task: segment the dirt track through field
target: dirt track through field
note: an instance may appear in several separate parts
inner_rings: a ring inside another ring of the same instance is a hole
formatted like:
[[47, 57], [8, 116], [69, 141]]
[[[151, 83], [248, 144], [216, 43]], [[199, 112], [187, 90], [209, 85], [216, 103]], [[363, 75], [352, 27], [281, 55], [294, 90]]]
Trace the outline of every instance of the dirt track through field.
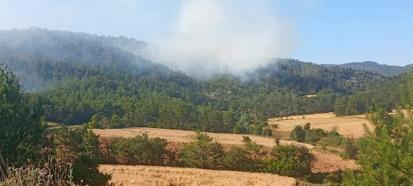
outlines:
[[294, 178], [276, 175], [274, 174], [254, 173], [233, 171], [211, 170], [188, 168], [161, 167], [151, 166], [136, 166], [114, 165], [100, 165], [99, 170], [104, 173], [112, 174], [112, 181], [115, 185], [132, 186], [138, 185], [153, 186], [168, 186], [172, 185], [187, 186], [222, 186], [226, 185], [249, 186], [267, 186], [271, 185], [278, 186], [296, 186], [296, 181]]
[[284, 133], [289, 133], [294, 127], [298, 125], [302, 125], [302, 126], [306, 123], [310, 123], [312, 128], [320, 128], [329, 131], [333, 129], [333, 128], [337, 128], [338, 132], [343, 135], [349, 137], [357, 138], [361, 137], [365, 134], [365, 130], [363, 124], [366, 124], [371, 130], [371, 124], [367, 119], [365, 115], [357, 115], [338, 117], [333, 113], [323, 113], [319, 114], [299, 115], [294, 116], [290, 116], [286, 119], [280, 120], [280, 118], [273, 118], [269, 119], [269, 124], [272, 125], [277, 124], [279, 128], [274, 131]]

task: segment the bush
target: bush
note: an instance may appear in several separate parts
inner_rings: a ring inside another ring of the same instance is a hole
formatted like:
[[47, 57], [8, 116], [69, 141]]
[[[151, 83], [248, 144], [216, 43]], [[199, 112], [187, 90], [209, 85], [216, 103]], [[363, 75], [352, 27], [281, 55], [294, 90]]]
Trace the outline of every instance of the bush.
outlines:
[[319, 142], [322, 138], [326, 136], [326, 134], [324, 130], [322, 129], [309, 129], [305, 131], [305, 142], [308, 143], [314, 144], [315, 143]]
[[65, 162], [58, 160], [51, 156], [49, 156], [47, 160], [35, 164], [32, 162], [28, 162], [24, 165], [19, 167], [8, 167], [2, 163], [2, 159], [0, 155], [0, 185], [4, 186], [9, 185], [69, 185], [73, 185], [71, 171], [72, 173], [72, 167]]
[[359, 150], [357, 146], [354, 143], [352, 139], [347, 139], [346, 141], [345, 139], [344, 145], [344, 149], [341, 155], [343, 158], [350, 159], [357, 159], [358, 150]]
[[247, 129], [246, 131], [245, 127], [242, 126], [238, 124], [234, 126], [233, 131], [234, 134], [246, 134], [247, 133]]
[[272, 135], [272, 130], [270, 128], [266, 127], [267, 128], [264, 128], [262, 132], [262, 136], [271, 137]]
[[168, 142], [164, 139], [158, 138], [149, 138], [147, 134], [142, 135], [138, 136], [129, 139], [121, 138], [116, 139], [111, 143], [110, 148], [116, 160], [117, 159], [122, 163], [132, 164], [155, 165], [162, 165], [164, 162], [164, 157], [167, 152], [165, 148]]
[[299, 142], [304, 142], [305, 140], [305, 133], [304, 129], [300, 126], [299, 125], [297, 126], [292, 130], [290, 134], [290, 138]]
[[273, 157], [269, 158], [265, 160], [265, 165], [264, 172], [274, 173], [287, 176], [291, 176], [295, 177], [299, 176], [303, 176], [311, 172], [310, 168], [310, 164], [312, 157], [307, 148], [290, 145], [286, 146], [279, 145], [273, 148]]
[[73, 181], [78, 184], [97, 185], [106, 185], [110, 179], [110, 175], [103, 174], [99, 172], [98, 167], [99, 162], [102, 160], [100, 151], [99, 146], [99, 142], [98, 137], [91, 131], [84, 128], [76, 128], [70, 129], [65, 127], [61, 127], [55, 131], [53, 143], [55, 144], [56, 148], [56, 152], [57, 158], [62, 158], [67, 159], [67, 163], [73, 165]]
[[256, 170], [256, 162], [251, 158], [250, 157], [250, 153], [247, 151], [241, 148], [237, 147], [232, 147], [225, 155], [225, 157], [223, 161], [223, 165], [225, 169], [231, 170], [244, 171], [251, 171]]
[[326, 136], [325, 140], [326, 144], [334, 146], [338, 146], [342, 145], [345, 140], [345, 138], [338, 133], [336, 128], [332, 128], [334, 129], [332, 130], [326, 134]]
[[224, 155], [223, 146], [218, 143], [213, 141], [209, 136], [204, 133], [197, 133], [195, 137], [191, 143], [184, 145], [182, 150], [180, 154], [182, 163], [186, 166], [199, 168], [218, 169], [222, 168], [222, 162]]

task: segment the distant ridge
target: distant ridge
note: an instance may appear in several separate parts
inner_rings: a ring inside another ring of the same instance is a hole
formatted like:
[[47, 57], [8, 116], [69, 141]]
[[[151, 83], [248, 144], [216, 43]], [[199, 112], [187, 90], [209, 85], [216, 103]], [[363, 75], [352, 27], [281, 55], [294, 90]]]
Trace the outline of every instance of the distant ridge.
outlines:
[[358, 70], [367, 71], [387, 76], [396, 76], [406, 72], [410, 70], [413, 66], [411, 65], [401, 66], [397, 66], [382, 64], [377, 63], [377, 62], [370, 61], [367, 61], [363, 62], [355, 62], [347, 63], [339, 65], [324, 65], [322, 66], [328, 67], [332, 67], [349, 68], [354, 70]]

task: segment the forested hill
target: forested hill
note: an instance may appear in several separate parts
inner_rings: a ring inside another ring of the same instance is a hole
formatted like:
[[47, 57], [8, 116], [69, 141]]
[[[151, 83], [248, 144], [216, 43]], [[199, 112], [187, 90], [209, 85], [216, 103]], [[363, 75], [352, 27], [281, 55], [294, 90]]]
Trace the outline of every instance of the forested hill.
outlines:
[[383, 81], [385, 77], [372, 72], [356, 70], [345, 68], [332, 67], [328, 68], [312, 63], [308, 63], [290, 59], [278, 59], [277, 61], [255, 71], [253, 74], [251, 79], [258, 78], [261, 82], [271, 86], [280, 86], [280, 85], [309, 94], [318, 92], [322, 90], [330, 90], [334, 92], [347, 93], [365, 89], [370, 85]]
[[371, 72], [388, 76], [396, 76], [409, 71], [412, 69], [412, 65], [400, 66], [394, 66], [390, 65], [380, 64], [376, 62], [368, 61], [364, 62], [357, 62], [347, 63], [339, 65], [326, 65], [324, 66], [331, 67], [349, 68], [351, 69], [365, 71]]
[[40, 96], [46, 114], [47, 120], [66, 124], [87, 124], [95, 127], [106, 128], [138, 126], [146, 126], [222, 132], [250, 133], [261, 134], [267, 118], [287, 115], [334, 111], [336, 97], [366, 90], [373, 85], [386, 81], [386, 77], [375, 73], [344, 68], [329, 67], [288, 59], [279, 59], [268, 65], [255, 70], [243, 78], [230, 74], [220, 74], [210, 79], [200, 80], [179, 72], [175, 72], [164, 66], [145, 59], [138, 54], [146, 47], [147, 43], [121, 37], [105, 37], [87, 34], [37, 29], [0, 31], [0, 62], [8, 66], [20, 79], [25, 89]]
[[76, 33], [61, 31], [54, 31], [32, 28], [34, 29], [0, 31], [0, 63], [7, 65], [21, 80], [26, 90], [39, 90], [48, 85], [54, 85], [70, 77], [82, 77], [92, 75], [94, 72], [85, 72], [77, 67], [86, 66], [93, 67], [92, 70], [98, 69], [107, 71], [118, 72], [125, 71], [136, 74], [157, 71], [165, 71], [166, 68], [152, 63], [135, 54], [129, 53], [132, 49], [137, 52], [146, 47], [146, 43], [122, 37], [105, 37], [81, 33]]

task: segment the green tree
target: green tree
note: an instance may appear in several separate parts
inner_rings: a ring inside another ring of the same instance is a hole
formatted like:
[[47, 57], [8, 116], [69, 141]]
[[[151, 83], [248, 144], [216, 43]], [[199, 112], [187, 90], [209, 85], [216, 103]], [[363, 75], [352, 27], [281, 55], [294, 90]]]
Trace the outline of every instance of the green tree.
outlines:
[[371, 119], [374, 124], [375, 128], [374, 132], [369, 132], [367, 137], [362, 140], [358, 156], [358, 161], [361, 166], [360, 172], [350, 172], [344, 175], [343, 185], [413, 185], [413, 179], [413, 120], [411, 117], [407, 117], [400, 113], [398, 116], [393, 116], [383, 113], [377, 113], [372, 115]]
[[247, 151], [241, 148], [237, 147], [232, 147], [229, 151], [225, 153], [225, 156], [223, 160], [223, 164], [224, 168], [229, 170], [248, 171], [252, 171], [256, 170], [256, 169], [258, 162], [253, 160], [250, 156], [252, 155]]
[[110, 175], [99, 173], [98, 166], [102, 159], [99, 147], [99, 141], [98, 137], [92, 131], [85, 128], [78, 128], [70, 129], [66, 127], [61, 127], [54, 132], [53, 139], [53, 143], [56, 147], [56, 154], [58, 158], [63, 159], [68, 159], [68, 163], [73, 164], [73, 181], [78, 184], [99, 185], [106, 185], [110, 179]]
[[167, 151], [165, 148], [168, 142], [164, 139], [158, 138], [149, 138], [147, 134], [143, 134], [130, 139], [119, 138], [114, 140], [111, 144], [110, 148], [116, 159], [117, 159], [122, 163], [133, 164], [156, 165], [162, 165], [164, 161], [164, 157]]
[[218, 169], [222, 168], [222, 162], [224, 155], [223, 146], [218, 143], [213, 141], [213, 139], [204, 133], [197, 133], [192, 142], [188, 144], [184, 145], [180, 155], [181, 156], [181, 160], [186, 166], [193, 167], [201, 168]]
[[290, 138], [299, 142], [304, 142], [305, 140], [305, 132], [303, 128], [299, 125], [298, 125], [291, 131], [290, 136]]
[[265, 160], [265, 164], [264, 171], [267, 172], [274, 173], [282, 175], [291, 176], [303, 176], [311, 172], [310, 164], [312, 157], [307, 148], [290, 145], [287, 146], [279, 145], [274, 147], [272, 152], [273, 156]]
[[123, 124], [120, 117], [115, 113], [113, 113], [111, 119], [111, 127], [109, 128], [122, 128], [123, 126]]
[[36, 97], [23, 94], [15, 76], [0, 66], [0, 155], [11, 165], [17, 165], [25, 162], [29, 159], [35, 160], [39, 155], [40, 149], [44, 141], [44, 135], [43, 137], [45, 123], [43, 119], [43, 112], [41, 109], [39, 102]]

